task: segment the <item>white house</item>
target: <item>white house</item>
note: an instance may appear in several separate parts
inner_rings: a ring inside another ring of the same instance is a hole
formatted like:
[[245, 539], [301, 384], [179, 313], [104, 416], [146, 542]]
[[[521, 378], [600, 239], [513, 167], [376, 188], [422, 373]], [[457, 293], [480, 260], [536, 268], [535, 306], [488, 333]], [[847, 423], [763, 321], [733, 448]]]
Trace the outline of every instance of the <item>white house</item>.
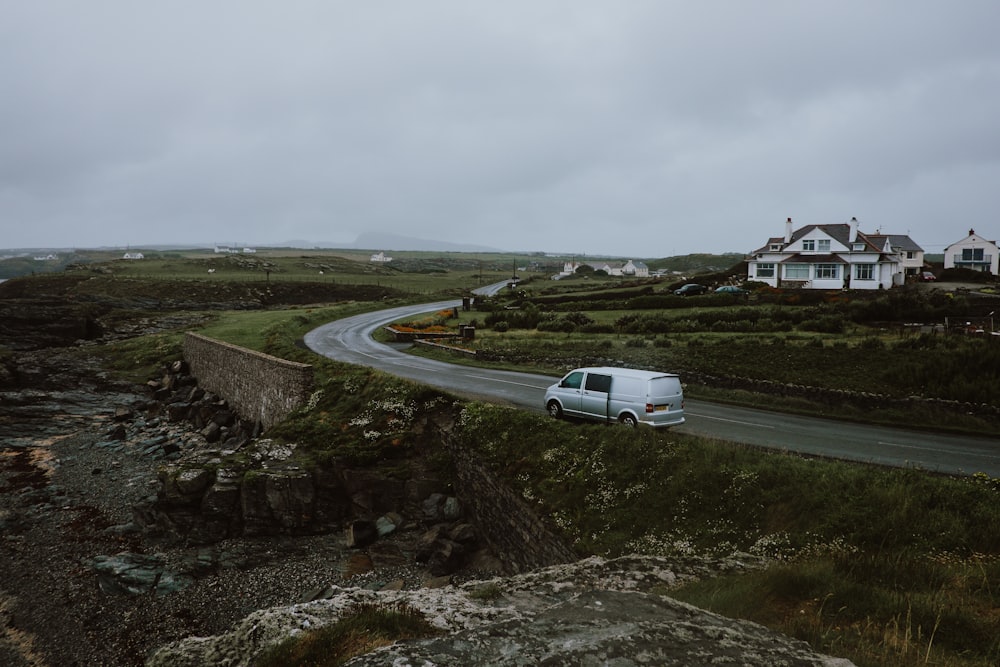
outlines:
[[764, 246], [752, 252], [748, 260], [748, 279], [765, 283], [774, 287], [795, 287], [809, 289], [880, 289], [903, 284], [907, 270], [919, 271], [923, 261], [923, 250], [906, 235], [866, 234], [860, 231], [855, 217], [849, 223], [808, 225], [795, 229], [790, 217], [786, 222], [784, 237], [771, 237]]
[[989, 241], [975, 233], [974, 229], [970, 229], [967, 237], [948, 246], [944, 250], [944, 268], [965, 268], [992, 273], [994, 275], [1000, 275], [1000, 250], [996, 241]]
[[393, 258], [391, 256], [387, 256], [381, 251], [370, 256], [370, 262], [377, 263], [386, 263], [391, 262]]
[[[590, 263], [585, 263], [596, 271], [603, 271], [609, 276], [614, 276], [618, 277], [622, 276], [645, 277], [649, 277], [649, 271], [648, 266], [641, 262], [630, 260], [627, 262], [592, 262]], [[564, 267], [559, 276], [565, 276], [573, 275], [584, 264], [576, 261], [564, 262]]]
[[873, 234], [865, 234], [867, 238], [878, 246], [884, 247], [887, 242], [890, 250], [899, 256], [901, 266], [905, 277], [918, 277], [924, 269], [924, 250], [906, 235], [883, 235], [877, 232]]
[[621, 274], [624, 275], [638, 277], [649, 277], [649, 268], [644, 262], [630, 260], [621, 268]]
[[140, 252], [125, 252], [122, 259], [131, 260], [139, 260], [144, 259], [144, 254]]
[[574, 261], [564, 262], [564, 267], [560, 274], [566, 276], [573, 275], [576, 271], [581, 265], [581, 263]]

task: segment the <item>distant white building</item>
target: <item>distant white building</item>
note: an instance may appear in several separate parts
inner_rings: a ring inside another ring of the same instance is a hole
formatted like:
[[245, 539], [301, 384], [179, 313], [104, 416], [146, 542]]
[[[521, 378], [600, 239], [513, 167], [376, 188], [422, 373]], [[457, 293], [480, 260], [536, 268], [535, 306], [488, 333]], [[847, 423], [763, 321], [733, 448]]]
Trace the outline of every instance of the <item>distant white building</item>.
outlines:
[[216, 245], [213, 251], [217, 254], [238, 254], [240, 251], [236, 248], [228, 246], [222, 246]]
[[1000, 248], [996, 242], [987, 240], [970, 229], [968, 236], [961, 240], [951, 244], [944, 249], [944, 268], [965, 268], [992, 273], [994, 275], [1000, 275]]
[[247, 247], [244, 247], [242, 251], [245, 254], [256, 254], [256, 249]]
[[562, 276], [567, 276], [575, 274], [578, 269], [586, 264], [596, 271], [603, 271], [609, 276], [622, 277], [620, 276], [641, 277], [649, 277], [649, 270], [647, 265], [639, 261], [628, 260], [626, 263], [618, 262], [599, 262], [583, 263], [572, 261], [564, 263], [564, 267], [560, 274]]
[[50, 253], [44, 256], [35, 256], [33, 259], [36, 261], [42, 261], [57, 260], [58, 256], [54, 254]]
[[644, 262], [630, 260], [624, 264], [621, 270], [621, 275], [624, 275], [638, 277], [649, 277], [649, 268]]
[[122, 259], [131, 260], [139, 260], [144, 259], [144, 254], [140, 252], [125, 252]]
[[391, 256], [387, 256], [381, 251], [370, 256], [370, 261], [374, 263], [386, 263], [391, 262], [393, 258]]

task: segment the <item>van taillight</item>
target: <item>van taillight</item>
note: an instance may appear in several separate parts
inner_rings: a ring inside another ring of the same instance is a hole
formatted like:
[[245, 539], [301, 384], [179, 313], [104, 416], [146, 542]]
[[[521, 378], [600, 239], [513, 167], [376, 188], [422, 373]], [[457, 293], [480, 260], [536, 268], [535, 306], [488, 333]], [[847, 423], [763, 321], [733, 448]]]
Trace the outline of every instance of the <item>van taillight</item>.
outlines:
[[653, 413], [654, 411], [654, 405], [652, 404], [647, 403], [645, 406], [645, 412], [648, 413]]

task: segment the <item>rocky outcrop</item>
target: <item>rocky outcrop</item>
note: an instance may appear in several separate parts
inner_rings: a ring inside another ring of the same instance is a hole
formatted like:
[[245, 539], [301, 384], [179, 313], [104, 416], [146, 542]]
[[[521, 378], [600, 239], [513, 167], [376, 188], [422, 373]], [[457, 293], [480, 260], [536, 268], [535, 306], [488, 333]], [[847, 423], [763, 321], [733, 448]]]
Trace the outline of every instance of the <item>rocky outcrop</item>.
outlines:
[[146, 667], [199, 667], [249, 665], [267, 648], [289, 637], [330, 624], [361, 603], [404, 605], [419, 611], [445, 634], [437, 637], [394, 644], [347, 662], [353, 667], [393, 665], [434, 665], [493, 666], [611, 664], [619, 666], [728, 664], [850, 667], [850, 661], [819, 654], [805, 644], [753, 623], [725, 618], [667, 597], [664, 591], [694, 577], [752, 567], [754, 562], [735, 559], [681, 563], [654, 557], [628, 557], [611, 560], [593, 558], [512, 577], [468, 582], [458, 586], [402, 591], [331, 587], [325, 598], [297, 605], [254, 612], [225, 635], [184, 639], [155, 651]]
[[76, 304], [54, 299], [0, 299], [0, 343], [16, 351], [23, 351], [71, 345], [78, 341], [98, 338], [104, 332], [97, 318], [100, 310], [88, 304]]
[[355, 468], [337, 460], [305, 463], [294, 444], [280, 443], [259, 435], [261, 425], [238, 418], [224, 399], [199, 387], [183, 362], [174, 362], [147, 386], [157, 402], [147, 411], [174, 423], [185, 422], [198, 431], [196, 438], [134, 437], [144, 455], [162, 459], [156, 494], [134, 508], [134, 522], [147, 536], [185, 544], [210, 545], [232, 538], [289, 537], [344, 532], [349, 547], [362, 550], [391, 535], [406, 532], [411, 538], [402, 553], [404, 560], [424, 566], [433, 576], [445, 576], [460, 570], [484, 550], [480, 531], [467, 516], [462, 503], [437, 480], [414, 472], [403, 476], [377, 468]]

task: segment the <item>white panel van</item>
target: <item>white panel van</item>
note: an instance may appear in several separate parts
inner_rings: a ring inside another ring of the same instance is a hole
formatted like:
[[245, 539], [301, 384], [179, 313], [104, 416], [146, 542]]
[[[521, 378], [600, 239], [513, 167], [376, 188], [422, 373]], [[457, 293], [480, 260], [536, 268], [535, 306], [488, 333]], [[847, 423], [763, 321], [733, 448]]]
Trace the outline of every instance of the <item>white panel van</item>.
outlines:
[[569, 416], [608, 422], [614, 421], [631, 426], [642, 424], [658, 428], [684, 424], [683, 394], [679, 377], [675, 374], [614, 367], [592, 367], [573, 370], [547, 389], [544, 400], [545, 408], [552, 417]]

